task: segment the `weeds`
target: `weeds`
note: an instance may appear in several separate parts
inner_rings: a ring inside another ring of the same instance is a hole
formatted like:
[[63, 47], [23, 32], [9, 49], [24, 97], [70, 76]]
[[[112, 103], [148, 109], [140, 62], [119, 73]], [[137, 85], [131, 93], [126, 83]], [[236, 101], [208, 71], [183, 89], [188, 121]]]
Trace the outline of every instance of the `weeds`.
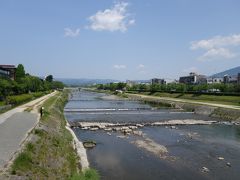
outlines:
[[83, 172], [79, 174], [77, 173], [73, 175], [70, 179], [71, 180], [99, 180], [100, 178], [99, 174], [96, 170], [92, 169], [87, 169], [89, 170], [86, 170]]

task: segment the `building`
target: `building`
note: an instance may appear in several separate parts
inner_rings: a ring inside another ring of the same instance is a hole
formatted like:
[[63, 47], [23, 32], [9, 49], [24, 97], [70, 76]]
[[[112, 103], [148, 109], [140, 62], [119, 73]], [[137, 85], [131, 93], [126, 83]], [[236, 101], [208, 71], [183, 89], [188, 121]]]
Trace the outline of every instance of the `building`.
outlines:
[[16, 79], [16, 67], [13, 65], [0, 65], [0, 77], [6, 77], [11, 79], [14, 80]]
[[240, 73], [238, 73], [238, 76], [237, 81], [239, 85], [240, 83]]
[[164, 79], [153, 78], [152, 80], [151, 78], [151, 82], [152, 86], [154, 84], [159, 84], [163, 85], [167, 83], [166, 82]]
[[232, 84], [238, 83], [238, 76], [234, 76], [224, 75], [223, 81], [226, 85], [228, 83], [234, 83]]
[[179, 78], [179, 83], [190, 84], [203, 84], [207, 83], [207, 77], [204, 75], [199, 75], [196, 73], [192, 72], [188, 75], [190, 76], [184, 76]]
[[137, 84], [135, 81], [127, 80], [126, 81], [127, 86], [131, 87]]
[[210, 84], [218, 84], [223, 83], [223, 78], [217, 78], [219, 77], [213, 78], [215, 77], [210, 77], [208, 78], [207, 79], [207, 83]]

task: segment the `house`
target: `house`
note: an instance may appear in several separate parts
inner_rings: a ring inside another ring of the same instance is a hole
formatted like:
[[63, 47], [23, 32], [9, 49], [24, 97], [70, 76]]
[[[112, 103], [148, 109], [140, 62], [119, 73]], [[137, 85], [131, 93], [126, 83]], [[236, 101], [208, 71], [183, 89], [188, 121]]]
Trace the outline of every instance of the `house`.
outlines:
[[11, 79], [14, 80], [16, 79], [16, 69], [15, 65], [0, 65], [0, 77], [6, 77]]
[[153, 78], [152, 80], [151, 78], [151, 82], [152, 86], [154, 84], [159, 84], [163, 85], [167, 83], [166, 82], [164, 79]]
[[190, 84], [203, 84], [207, 83], [207, 79], [205, 75], [199, 75], [196, 73], [192, 72], [188, 75], [190, 76], [184, 76], [179, 78], [179, 83]]
[[226, 84], [231, 83], [236, 84], [234, 83], [238, 83], [238, 76], [234, 76], [224, 75], [223, 82]]
[[214, 77], [210, 77], [208, 78], [207, 79], [207, 84], [216, 84], [223, 83], [223, 78]]

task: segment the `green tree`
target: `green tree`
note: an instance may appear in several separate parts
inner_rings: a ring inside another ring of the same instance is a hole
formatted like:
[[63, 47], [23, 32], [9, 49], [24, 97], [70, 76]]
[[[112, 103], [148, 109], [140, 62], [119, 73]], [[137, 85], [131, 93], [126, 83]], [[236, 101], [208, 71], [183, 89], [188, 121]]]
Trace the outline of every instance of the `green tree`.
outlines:
[[23, 65], [21, 64], [19, 64], [16, 69], [16, 80], [18, 81], [25, 77], [25, 70]]
[[52, 75], [48, 75], [45, 79], [46, 81], [51, 82], [53, 81], [53, 76]]
[[52, 84], [52, 89], [63, 89], [64, 88], [64, 84], [62, 82], [58, 81], [53, 81]]

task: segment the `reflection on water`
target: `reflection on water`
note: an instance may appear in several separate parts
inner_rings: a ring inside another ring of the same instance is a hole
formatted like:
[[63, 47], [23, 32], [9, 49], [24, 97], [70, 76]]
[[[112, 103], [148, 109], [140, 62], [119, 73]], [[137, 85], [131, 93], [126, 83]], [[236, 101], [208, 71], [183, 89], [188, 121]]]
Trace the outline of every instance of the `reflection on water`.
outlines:
[[[81, 141], [92, 139], [96, 141], [97, 145], [95, 148], [87, 150], [88, 157], [91, 166], [99, 171], [103, 179], [138, 179], [136, 180], [145, 179], [198, 179], [239, 179], [240, 175], [240, 126], [216, 124], [215, 125], [197, 126], [179, 126], [173, 129], [169, 127], [145, 127], [141, 129], [145, 136], [166, 147], [168, 151], [168, 156], [172, 158], [161, 159], [155, 154], [149, 152], [144, 149], [139, 148], [132, 142], [143, 137], [130, 135], [125, 138], [118, 138], [122, 134], [112, 131], [110, 135], [103, 131], [90, 131], [82, 130], [78, 128], [74, 129], [77, 136]], [[116, 122], [135, 121], [149, 121], [186, 118], [191, 119], [210, 119], [203, 116], [198, 116], [188, 113], [170, 113], [177, 111], [172, 109], [160, 109], [153, 113], [145, 114], [140, 112], [131, 114], [113, 112], [109, 114], [103, 113], [92, 115], [88, 113], [77, 113], [71, 112], [65, 113], [66, 117], [69, 121], [112, 121]], [[74, 94], [73, 100], [67, 104], [66, 108], [90, 108], [100, 109], [102, 104], [107, 108], [113, 107], [120, 108], [136, 108], [143, 107], [152, 108], [148, 105], [132, 101], [124, 101], [124, 103], [119, 103], [119, 99], [115, 104], [113, 100], [102, 100], [101, 97], [106, 95], [102, 94], [86, 92], [81, 92], [80, 97], [78, 93]], [[210, 172], [202, 172], [202, 167], [207, 167]], [[223, 160], [218, 160], [219, 157], [223, 157]], [[226, 164], [230, 163], [231, 167]]]

